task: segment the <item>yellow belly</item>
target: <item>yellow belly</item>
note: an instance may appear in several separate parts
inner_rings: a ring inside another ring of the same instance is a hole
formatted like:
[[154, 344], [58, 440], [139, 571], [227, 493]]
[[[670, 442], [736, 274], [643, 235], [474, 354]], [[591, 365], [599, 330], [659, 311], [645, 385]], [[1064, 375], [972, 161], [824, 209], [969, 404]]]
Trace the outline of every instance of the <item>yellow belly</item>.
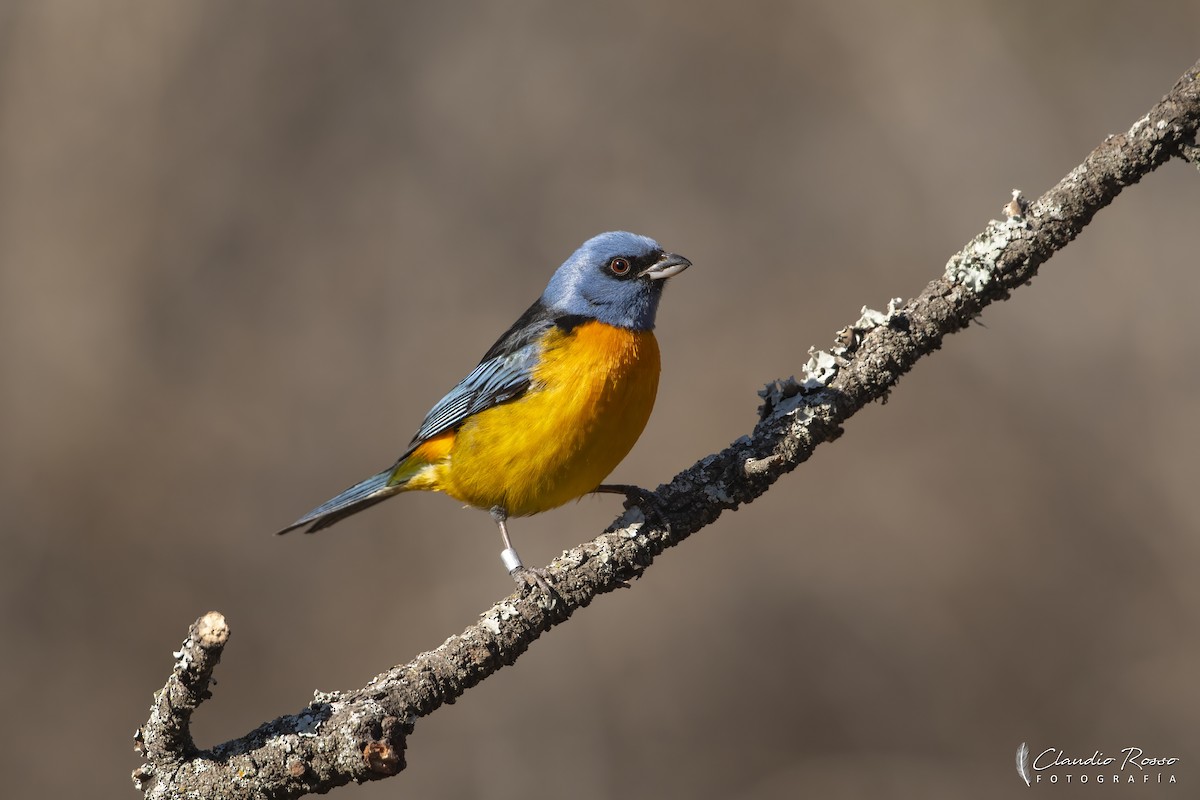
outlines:
[[566, 333], [555, 330], [548, 335], [540, 364], [533, 373], [533, 385], [521, 399], [479, 413], [466, 421], [453, 437], [445, 457], [430, 465], [411, 487], [440, 491], [480, 509], [500, 505], [512, 516], [530, 515], [556, 507], [595, 489], [632, 449], [650, 416], [656, 394], [660, 368], [659, 352], [653, 332], [625, 330], [589, 321]]

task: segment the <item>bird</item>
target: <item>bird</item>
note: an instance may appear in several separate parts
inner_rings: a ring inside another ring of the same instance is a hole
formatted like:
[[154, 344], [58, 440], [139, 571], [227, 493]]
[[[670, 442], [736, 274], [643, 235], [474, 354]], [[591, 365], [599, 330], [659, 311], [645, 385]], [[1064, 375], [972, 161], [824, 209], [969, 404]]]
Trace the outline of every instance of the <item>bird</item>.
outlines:
[[688, 258], [664, 250], [654, 239], [624, 231], [611, 231], [589, 238], [554, 272], [542, 294], [485, 353], [479, 363], [429, 411], [408, 446], [392, 466], [348, 488], [278, 532], [282, 534], [301, 528], [312, 534], [397, 494], [417, 490], [441, 492], [469, 506], [488, 511], [502, 535], [501, 561], [518, 586], [551, 591], [543, 570], [525, 568], [508, 532], [508, 518], [542, 513], [593, 492], [617, 493], [644, 501], [649, 493], [635, 486], [602, 483], [633, 447], [649, 420], [659, 384], [660, 353], [654, 333], [657, 310], [667, 280], [692, 266]]

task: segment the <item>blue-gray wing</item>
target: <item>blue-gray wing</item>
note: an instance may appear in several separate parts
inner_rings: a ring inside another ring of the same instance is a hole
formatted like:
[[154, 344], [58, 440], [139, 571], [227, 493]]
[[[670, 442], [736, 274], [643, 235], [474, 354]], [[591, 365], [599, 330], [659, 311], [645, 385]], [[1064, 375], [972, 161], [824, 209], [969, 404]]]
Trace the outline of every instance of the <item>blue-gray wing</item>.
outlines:
[[442, 433], [456, 428], [473, 415], [497, 405], [515, 400], [526, 392], [531, 385], [533, 372], [541, 353], [543, 334], [560, 322], [539, 300], [492, 346], [478, 365], [456, 386], [430, 410], [414, 437], [410, 450], [417, 445]]
[[512, 353], [490, 359], [481, 363], [432, 408], [414, 437], [413, 444], [418, 444], [461, 425], [468, 417], [494, 406], [520, 397], [531, 386], [531, 373], [541, 346], [534, 342]]

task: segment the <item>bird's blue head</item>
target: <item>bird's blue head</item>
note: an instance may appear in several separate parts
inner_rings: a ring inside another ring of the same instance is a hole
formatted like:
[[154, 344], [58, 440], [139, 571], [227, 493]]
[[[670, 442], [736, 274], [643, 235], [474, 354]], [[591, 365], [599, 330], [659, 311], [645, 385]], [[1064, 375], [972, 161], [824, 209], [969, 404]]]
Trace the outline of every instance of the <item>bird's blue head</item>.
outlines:
[[686, 258], [663, 250], [654, 240], [627, 232], [607, 232], [589, 239], [554, 273], [542, 297], [542, 302], [552, 310], [596, 319], [603, 323], [634, 330], [653, 330], [657, 308], [666, 279], [686, 269], [691, 264]]

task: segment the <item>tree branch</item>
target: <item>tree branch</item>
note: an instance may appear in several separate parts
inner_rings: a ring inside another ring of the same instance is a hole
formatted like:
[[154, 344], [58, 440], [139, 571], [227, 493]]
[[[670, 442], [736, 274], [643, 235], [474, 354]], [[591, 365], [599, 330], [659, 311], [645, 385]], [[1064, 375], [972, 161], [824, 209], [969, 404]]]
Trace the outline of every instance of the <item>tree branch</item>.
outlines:
[[1032, 280], [1041, 264], [1075, 238], [1097, 212], [1124, 190], [1173, 156], [1192, 155], [1200, 119], [1200, 61], [1181, 77], [1169, 94], [1125, 133], [1108, 138], [1053, 188], [1030, 205], [1016, 191], [1002, 221], [994, 221], [946, 264], [945, 272], [909, 303], [890, 302], [885, 312], [863, 311], [862, 318], [840, 331], [830, 352], [812, 351], [803, 380], [774, 381], [761, 392], [760, 420], [751, 434], [706, 457], [658, 488], [652, 521], [632, 507], [602, 535], [563, 554], [547, 567], [556, 595], [509, 595], [482, 614], [479, 621], [433, 650], [382, 673], [360, 690], [316, 694], [313, 702], [298, 713], [268, 722], [241, 738], [201, 751], [194, 746], [189, 731], [190, 714], [209, 696], [208, 684], [230, 632], [221, 614], [212, 611], [193, 624], [166, 685], [156, 695], [149, 720], [137, 735], [138, 748], [148, 761], [133, 773], [135, 785], [149, 798], [177, 797], [192, 792], [208, 798], [290, 798], [393, 775], [404, 769], [405, 740], [417, 721], [516, 659], [541, 635], [602, 594], [629, 585], [662, 553], [731, 510], [760, 496], [780, 477], [808, 459], [817, 445], [839, 437], [842, 423], [866, 404], [882, 399], [919, 358], [937, 349], [945, 336], [964, 328], [987, 306]]

